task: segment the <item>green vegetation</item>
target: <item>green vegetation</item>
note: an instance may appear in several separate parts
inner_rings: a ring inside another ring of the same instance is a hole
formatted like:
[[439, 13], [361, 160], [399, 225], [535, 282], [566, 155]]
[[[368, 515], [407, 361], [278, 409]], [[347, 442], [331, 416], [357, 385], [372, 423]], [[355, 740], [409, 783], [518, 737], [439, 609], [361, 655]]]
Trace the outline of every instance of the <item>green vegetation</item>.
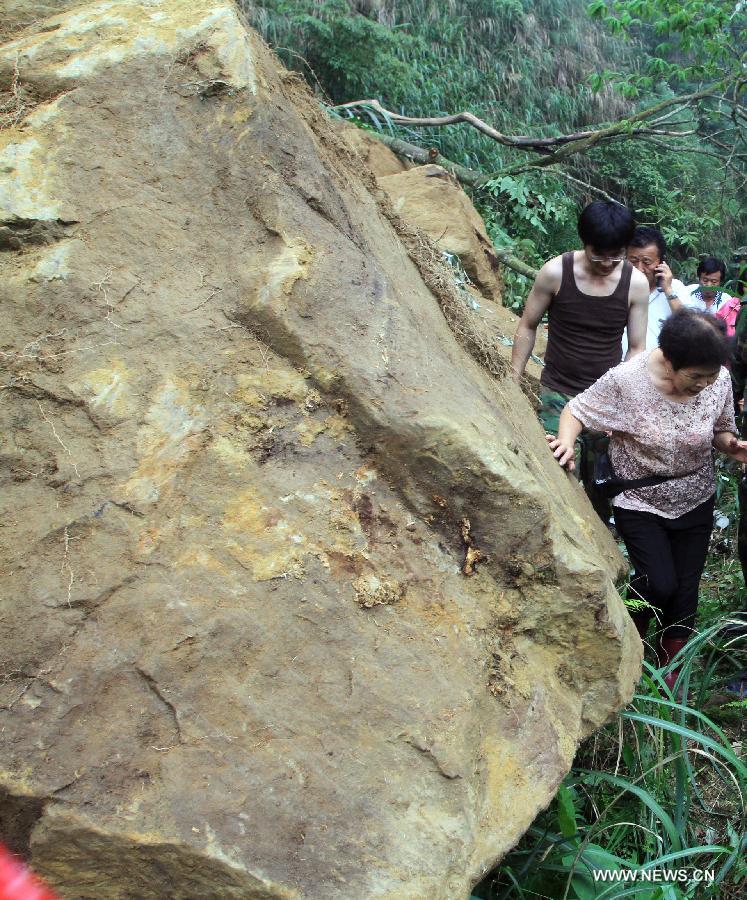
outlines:
[[[660, 224], [670, 242], [674, 269], [687, 281], [701, 252], [730, 256], [735, 246], [747, 243], [746, 193], [747, 149], [741, 130], [747, 123], [744, 107], [732, 104], [744, 94], [739, 78], [745, 50], [745, 6], [725, 0], [616, 0], [608, 5], [597, 0], [587, 10], [583, 0], [298, 0], [243, 0], [251, 20], [288, 66], [303, 72], [322, 103], [329, 107], [353, 101], [378, 100], [384, 108], [409, 117], [431, 117], [469, 111], [507, 135], [555, 137], [623, 120], [617, 134], [554, 147], [552, 160], [546, 151], [501, 144], [465, 124], [425, 127], [399, 124], [367, 106], [341, 111], [359, 124], [419, 146], [436, 148], [447, 159], [485, 177], [472, 193], [494, 242], [535, 266], [576, 243], [575, 220], [578, 209], [602, 191], [634, 207], [640, 222]], [[651, 133], [634, 137], [630, 115], [699, 90], [707, 82], [715, 100], [708, 97], [666, 107], [662, 121], [645, 120]], [[528, 286], [525, 277], [508, 272], [507, 304], [520, 308]]]
[[[632, 894], [648, 900], [700, 897], [736, 898], [747, 874], [744, 859], [744, 792], [747, 787], [747, 768], [732, 744], [731, 732], [714, 721], [745, 705], [745, 701], [724, 701], [710, 713], [700, 711], [704, 701], [682, 705], [671, 698], [658, 670], [646, 662], [640, 691], [614, 724], [599, 732], [582, 748], [572, 772], [566, 777], [549, 809], [536, 820], [519, 845], [473, 893], [484, 900], [513, 897], [586, 898], [616, 898]], [[716, 623], [688, 647], [683, 662], [683, 677], [697, 697], [713, 695], [712, 682], [703, 667], [702, 657], [713, 667], [715, 656], [724, 652]], [[649, 882], [595, 882], [594, 870], [610, 872], [708, 869], [713, 875], [709, 886], [692, 880], [663, 888]]]
[[[617, 115], [627, 107], [610, 89], [597, 94], [586, 81], [589, 73], [603, 67], [606, 59], [626, 54], [623, 42], [607, 36], [603, 28], [590, 22], [578, 0], [417, 0], [398, 2], [391, 0], [270, 0], [251, 2], [244, 3], [256, 27], [290, 67], [299, 68], [322, 95], [335, 104], [363, 98], [379, 98], [387, 107], [413, 115], [437, 115], [468, 108], [478, 112], [498, 128], [542, 129], [549, 134], [599, 119], [603, 112]], [[480, 161], [482, 141], [459, 128], [443, 137], [445, 152], [466, 165]]]
[[639, 38], [647, 50], [642, 73], [615, 73], [616, 79], [628, 85], [628, 94], [640, 89], [650, 90], [661, 80], [692, 83], [697, 81], [733, 83], [738, 94], [744, 79], [745, 46], [744, 41], [745, 15], [744, 4], [733, 0], [608, 0], [593, 0], [588, 7], [589, 16], [602, 21], [614, 33], [624, 33]]
[[[747, 847], [747, 769], [743, 747], [747, 702], [728, 690], [737, 673], [747, 670], [747, 637], [729, 634], [728, 625], [736, 621], [732, 613], [744, 608], [742, 575], [733, 553], [738, 515], [736, 474], [728, 467], [719, 470], [718, 522], [704, 579], [699, 618], [699, 632], [670, 667], [681, 665], [680, 684], [687, 702], [679, 702], [667, 689], [650, 647], [636, 697], [614, 722], [587, 739], [550, 807], [538, 817], [517, 848], [474, 890], [474, 896], [486, 900], [547, 897], [580, 900], [633, 896], [646, 900], [679, 900], [683, 898], [735, 898], [744, 896], [747, 874], [744, 852]], [[598, 871], [711, 870], [713, 883], [595, 882], [593, 872]]]

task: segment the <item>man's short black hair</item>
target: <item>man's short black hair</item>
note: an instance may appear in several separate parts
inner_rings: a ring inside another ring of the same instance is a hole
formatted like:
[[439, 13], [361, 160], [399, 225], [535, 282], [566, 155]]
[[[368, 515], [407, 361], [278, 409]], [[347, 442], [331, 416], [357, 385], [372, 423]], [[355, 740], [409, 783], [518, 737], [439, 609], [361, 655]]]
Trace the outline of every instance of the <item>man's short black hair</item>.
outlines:
[[662, 232], [657, 228], [653, 226], [637, 226], [629, 246], [632, 248], [641, 248], [651, 244], [655, 244], [657, 248], [660, 262], [665, 260], [667, 249], [666, 243]]
[[659, 348], [676, 371], [683, 368], [700, 366], [712, 369], [728, 363], [733, 357], [733, 339], [727, 337], [725, 321], [705, 312], [686, 309], [679, 309], [666, 319], [659, 334]]
[[726, 272], [726, 266], [724, 261], [711, 255], [702, 259], [699, 264], [696, 273], [698, 278], [703, 274], [713, 274], [719, 271], [723, 283]]
[[578, 223], [578, 233], [584, 246], [588, 245], [597, 250], [617, 250], [628, 247], [633, 235], [635, 227], [634, 217], [630, 210], [621, 204], [611, 201], [595, 201], [586, 206], [579, 216]]

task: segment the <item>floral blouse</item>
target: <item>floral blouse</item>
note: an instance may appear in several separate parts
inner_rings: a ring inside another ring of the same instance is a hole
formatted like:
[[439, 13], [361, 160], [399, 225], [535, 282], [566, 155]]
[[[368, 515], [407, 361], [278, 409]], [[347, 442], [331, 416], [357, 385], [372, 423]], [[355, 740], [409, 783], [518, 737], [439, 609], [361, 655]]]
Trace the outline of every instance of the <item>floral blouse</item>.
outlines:
[[645, 352], [610, 370], [596, 382], [569, 402], [571, 413], [589, 429], [612, 432], [609, 453], [616, 475], [621, 478], [638, 478], [653, 474], [670, 475], [693, 473], [658, 485], [624, 492], [614, 498], [613, 504], [626, 509], [648, 512], [671, 519], [687, 513], [708, 499], [715, 491], [712, 450], [714, 432], [736, 432], [730, 375], [723, 366], [717, 380], [698, 394], [682, 402], [670, 400], [655, 388], [646, 365], [651, 352]]

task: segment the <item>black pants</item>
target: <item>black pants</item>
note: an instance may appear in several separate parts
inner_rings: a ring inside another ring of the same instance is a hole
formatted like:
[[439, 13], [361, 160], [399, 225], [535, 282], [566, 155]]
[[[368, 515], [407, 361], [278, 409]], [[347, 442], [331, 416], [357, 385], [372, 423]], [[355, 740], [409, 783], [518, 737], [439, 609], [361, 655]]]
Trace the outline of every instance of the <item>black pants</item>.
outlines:
[[[615, 506], [614, 510], [616, 526], [626, 545], [630, 560], [636, 570], [630, 584], [633, 596], [639, 596], [657, 609], [661, 624], [669, 637], [688, 638], [694, 629], [700, 580], [705, 563], [713, 523], [714, 495], [698, 507], [675, 519], [669, 519], [647, 512], [632, 511]], [[645, 618], [648, 612], [642, 611], [636, 618]], [[653, 613], [648, 611], [649, 620]]]

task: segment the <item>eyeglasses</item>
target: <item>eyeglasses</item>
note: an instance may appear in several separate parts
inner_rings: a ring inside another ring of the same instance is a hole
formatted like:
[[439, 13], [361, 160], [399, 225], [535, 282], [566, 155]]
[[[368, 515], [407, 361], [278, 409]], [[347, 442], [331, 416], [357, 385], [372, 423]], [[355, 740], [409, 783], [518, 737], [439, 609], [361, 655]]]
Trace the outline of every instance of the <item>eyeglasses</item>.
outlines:
[[589, 258], [591, 262], [598, 263], [618, 263], [622, 262], [627, 258], [624, 256], [619, 257], [601, 256], [597, 256], [591, 255]]
[[692, 383], [703, 382], [710, 384], [716, 381], [720, 372], [709, 374], [698, 373], [696, 374], [691, 374], [683, 372], [679, 372], [680, 375]]

